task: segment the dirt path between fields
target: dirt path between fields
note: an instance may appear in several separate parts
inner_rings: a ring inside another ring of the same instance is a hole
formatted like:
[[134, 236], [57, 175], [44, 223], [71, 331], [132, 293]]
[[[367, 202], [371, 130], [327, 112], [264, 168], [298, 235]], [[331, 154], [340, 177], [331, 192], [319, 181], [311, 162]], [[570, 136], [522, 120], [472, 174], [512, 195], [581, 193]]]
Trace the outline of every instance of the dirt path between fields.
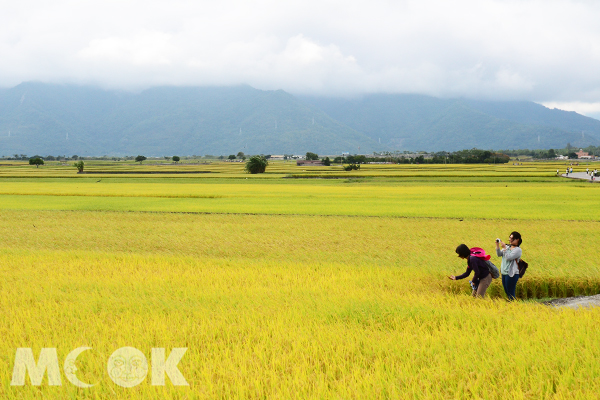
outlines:
[[554, 307], [567, 307], [575, 309], [580, 308], [585, 308], [589, 307], [600, 306], [600, 293], [599, 295], [587, 296], [579, 296], [575, 297], [563, 298], [556, 299], [542, 303]]

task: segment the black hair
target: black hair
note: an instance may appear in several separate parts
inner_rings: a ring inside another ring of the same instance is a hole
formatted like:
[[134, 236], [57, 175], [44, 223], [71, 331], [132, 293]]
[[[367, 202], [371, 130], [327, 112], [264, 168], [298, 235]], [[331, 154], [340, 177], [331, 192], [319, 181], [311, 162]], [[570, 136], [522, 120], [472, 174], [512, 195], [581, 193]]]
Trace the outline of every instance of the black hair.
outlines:
[[456, 249], [456, 253], [461, 257], [469, 257], [471, 253], [470, 249], [469, 248], [466, 244], [460, 244]]
[[514, 239], [518, 239], [518, 245], [519, 247], [522, 243], [522, 241], [521, 234], [519, 232], [515, 231], [514, 230], [511, 234], [513, 238]]

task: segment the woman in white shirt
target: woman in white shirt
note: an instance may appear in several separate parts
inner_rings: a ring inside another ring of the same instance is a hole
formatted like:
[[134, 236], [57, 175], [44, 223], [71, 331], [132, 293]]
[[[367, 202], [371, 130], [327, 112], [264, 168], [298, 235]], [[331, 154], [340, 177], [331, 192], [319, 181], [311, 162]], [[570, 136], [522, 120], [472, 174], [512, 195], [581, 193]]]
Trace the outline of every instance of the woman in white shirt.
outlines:
[[496, 242], [496, 246], [497, 256], [502, 257], [501, 268], [502, 282], [505, 293], [510, 301], [515, 300], [516, 285], [519, 278], [518, 262], [522, 255], [522, 251], [520, 247], [522, 240], [520, 233], [515, 231], [510, 234], [508, 245], [497, 239]]

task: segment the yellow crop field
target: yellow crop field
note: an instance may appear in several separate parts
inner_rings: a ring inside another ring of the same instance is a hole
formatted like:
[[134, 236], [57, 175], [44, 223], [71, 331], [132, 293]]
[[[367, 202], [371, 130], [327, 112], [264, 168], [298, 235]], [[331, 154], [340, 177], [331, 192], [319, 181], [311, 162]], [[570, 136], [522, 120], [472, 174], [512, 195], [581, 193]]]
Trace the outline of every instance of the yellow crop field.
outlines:
[[[513, 177], [486, 166], [446, 166], [447, 179], [440, 179], [434, 166], [420, 166], [412, 175], [406, 166], [365, 169], [344, 179], [293, 179], [296, 169], [282, 162], [277, 173], [256, 176], [243, 174], [240, 165], [221, 163], [210, 173], [187, 176], [77, 175], [63, 167], [0, 166], [0, 311], [0, 397], [10, 399], [130, 399], [381, 398], [594, 399], [600, 390], [600, 309], [555, 309], [540, 303], [538, 299], [600, 293], [600, 265], [595, 256], [600, 237], [600, 185], [558, 178], [544, 171], [555, 168], [553, 164], [525, 164]], [[506, 302], [500, 282], [494, 280], [485, 300], [471, 298], [466, 281], [451, 282], [446, 276], [464, 272], [466, 265], [453, 251], [459, 243], [483, 247], [492, 254], [496, 236], [505, 239], [513, 229], [523, 234], [523, 257], [531, 266], [517, 287], [518, 302]], [[44, 349], [56, 349], [57, 372], [47, 371], [38, 385], [31, 381], [31, 365], [21, 386], [15, 376], [19, 349], [30, 349], [37, 363]], [[138, 349], [147, 365], [128, 360], [121, 370], [134, 371], [131, 388], [115, 377], [113, 354], [126, 347]], [[161, 368], [156, 348], [164, 348], [167, 356], [187, 348], [175, 365], [186, 384]], [[73, 350], [85, 348], [71, 365], [66, 361]], [[141, 172], [158, 166], [137, 166]], [[117, 164], [125, 172], [131, 164]]]

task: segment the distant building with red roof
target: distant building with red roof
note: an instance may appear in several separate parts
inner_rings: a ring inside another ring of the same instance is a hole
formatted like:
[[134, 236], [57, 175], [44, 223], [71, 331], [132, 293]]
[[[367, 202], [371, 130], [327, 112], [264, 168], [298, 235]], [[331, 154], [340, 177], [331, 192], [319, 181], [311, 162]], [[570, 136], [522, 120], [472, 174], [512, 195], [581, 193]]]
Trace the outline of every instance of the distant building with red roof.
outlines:
[[577, 151], [576, 153], [579, 159], [592, 159], [593, 157], [594, 156], [590, 156], [588, 152], [584, 152], [581, 148], [578, 153]]

